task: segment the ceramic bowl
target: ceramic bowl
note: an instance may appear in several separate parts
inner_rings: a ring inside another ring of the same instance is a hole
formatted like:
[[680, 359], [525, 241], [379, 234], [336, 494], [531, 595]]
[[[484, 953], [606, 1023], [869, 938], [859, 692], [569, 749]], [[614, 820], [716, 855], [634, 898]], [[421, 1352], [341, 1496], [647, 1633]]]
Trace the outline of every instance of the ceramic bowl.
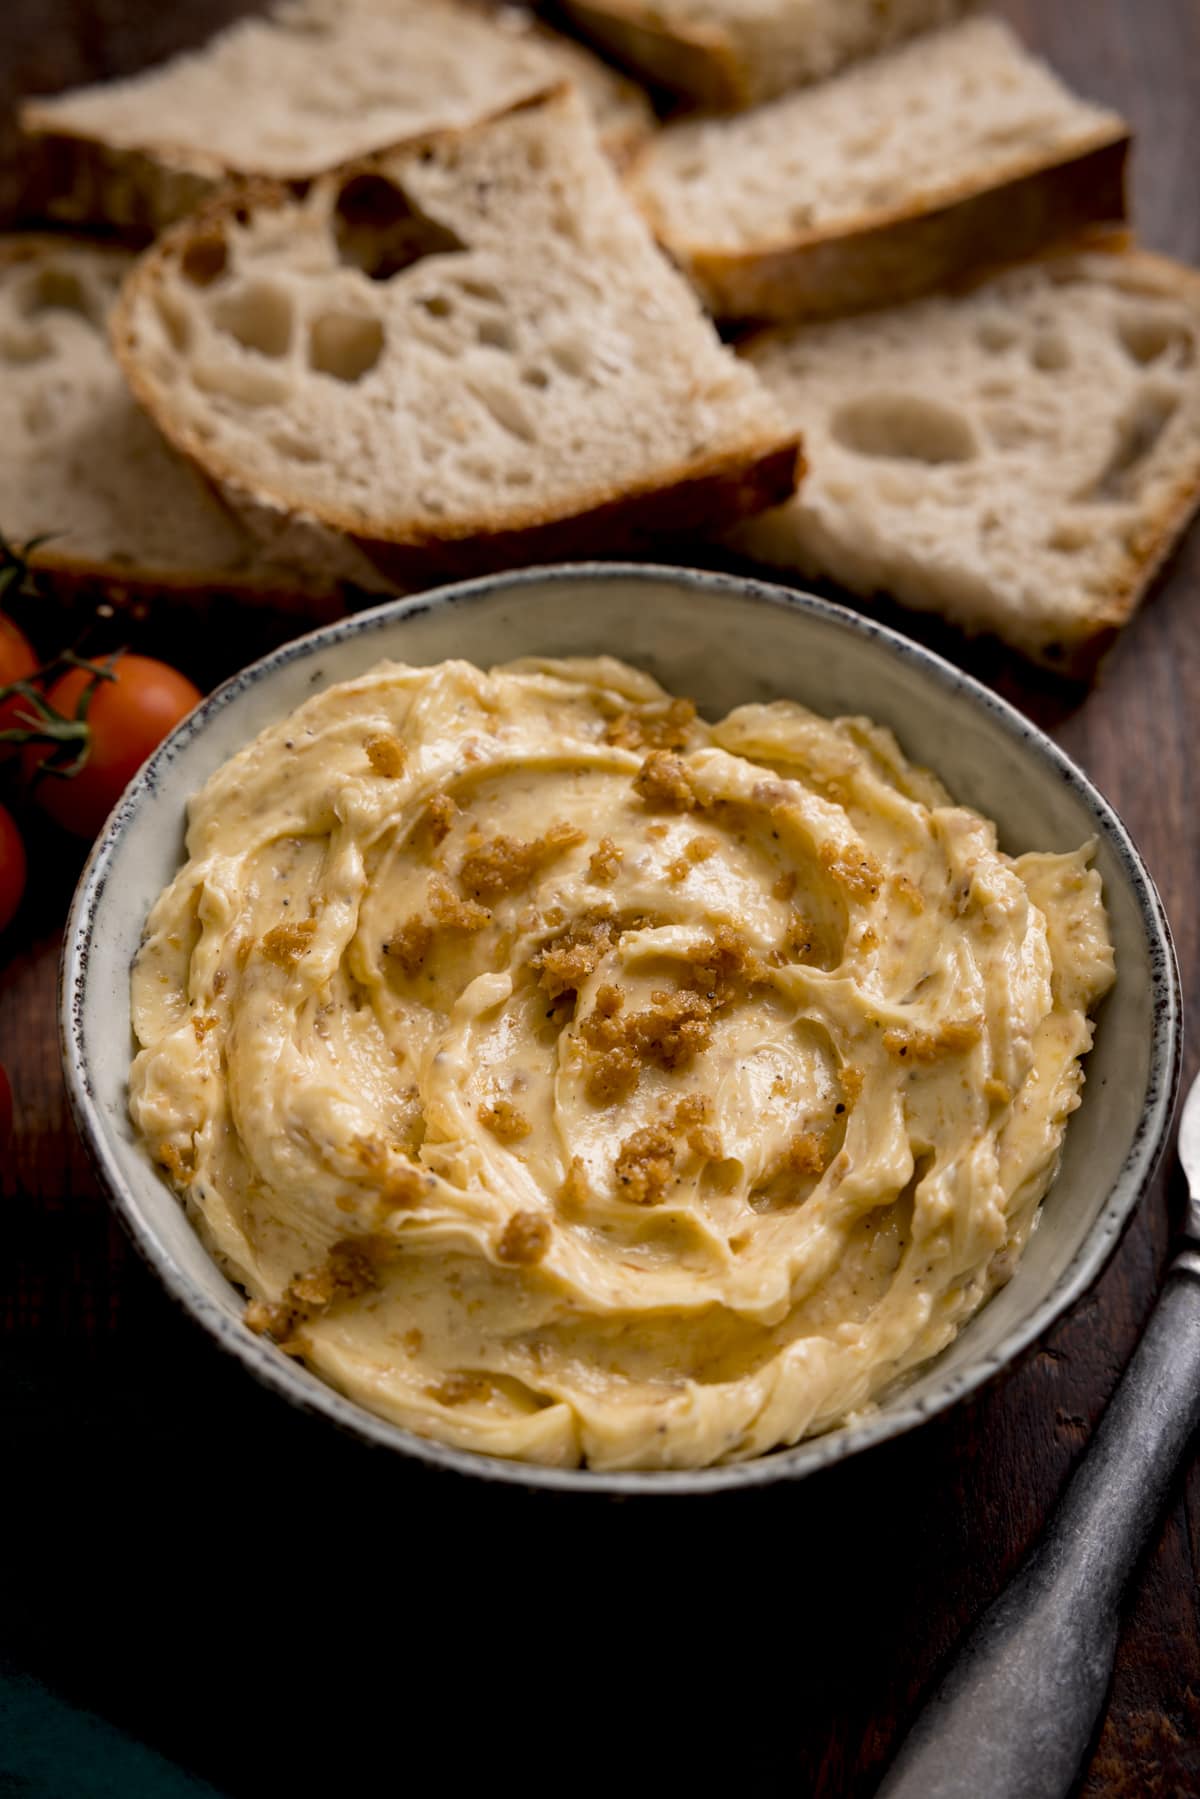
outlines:
[[[517, 572], [460, 584], [353, 616], [284, 646], [221, 686], [167, 739], [120, 801], [88, 860], [68, 922], [62, 966], [60, 1028], [68, 1089], [76, 1121], [119, 1216], [166, 1289], [220, 1346], [278, 1394], [369, 1441], [430, 1464], [528, 1486], [624, 1493], [702, 1493], [806, 1476], [915, 1426], [975, 1390], [1043, 1334], [1095, 1280], [1150, 1180], [1170, 1129], [1179, 1071], [1182, 1002], [1169, 930], [1152, 880], [1121, 822], [1084, 774], [1024, 717], [971, 678], [894, 632], [826, 601], [739, 578], [659, 568], [606, 564]], [[185, 801], [228, 756], [323, 685], [357, 675], [385, 656], [423, 665], [458, 655], [484, 666], [527, 654], [572, 655], [618, 653], [717, 716], [741, 702], [791, 696], [823, 714], [864, 713], [893, 729], [909, 757], [936, 770], [956, 797], [996, 820], [1006, 850], [1071, 849], [1094, 836], [1117, 955], [1119, 978], [1100, 1015], [1082, 1105], [1070, 1123], [1061, 1169], [1014, 1279], [973, 1318], [950, 1347], [859, 1422], [751, 1462], [699, 1471], [615, 1473], [546, 1469], [477, 1455], [418, 1437], [361, 1409], [241, 1323], [242, 1298], [209, 1258], [175, 1197], [136, 1142], [127, 1115], [127, 1075], [131, 1054], [129, 971], [150, 905], [182, 861]]]

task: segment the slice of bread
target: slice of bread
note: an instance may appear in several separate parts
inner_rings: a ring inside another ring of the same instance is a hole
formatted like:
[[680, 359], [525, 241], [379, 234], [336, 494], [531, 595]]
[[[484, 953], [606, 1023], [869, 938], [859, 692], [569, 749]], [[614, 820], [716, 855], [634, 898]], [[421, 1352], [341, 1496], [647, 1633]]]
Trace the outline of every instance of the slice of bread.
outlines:
[[580, 87], [609, 153], [624, 157], [654, 123], [644, 94], [584, 48], [539, 26], [516, 7], [496, 11], [455, 0], [291, 0], [268, 15], [238, 22], [200, 48], [129, 79], [26, 102], [19, 119], [30, 144], [30, 209], [72, 224], [104, 223], [131, 233], [151, 234], [188, 211], [228, 177], [303, 178], [436, 128], [467, 124], [567, 78]]
[[303, 191], [271, 184], [229, 193], [170, 231], [136, 265], [114, 317], [114, 346], [134, 391], [170, 439], [213, 476], [261, 503], [308, 516], [360, 540], [394, 572], [409, 565], [396, 546], [424, 553], [457, 543], [456, 567], [611, 548], [702, 522], [727, 521], [786, 497], [795, 486], [798, 440], [749, 368], [723, 347], [686, 284], [663, 259], [601, 152], [578, 96], [563, 88], [461, 132], [444, 132], [318, 178]]
[[782, 319], [827, 316], [909, 297], [944, 283], [981, 262], [1018, 259], [1090, 225], [1125, 217], [1123, 172], [1130, 134], [1118, 116], [1079, 100], [997, 20], [978, 19], [948, 27], [803, 91], [731, 119], [686, 122], [666, 128], [640, 153], [630, 173], [631, 190], [663, 245], [691, 278], [712, 312], [727, 318]]
[[132, 400], [111, 352], [106, 326], [113, 299], [133, 260], [122, 251], [61, 237], [28, 235], [0, 239], [0, 532], [13, 545], [50, 532], [54, 537], [32, 553], [31, 563], [68, 583], [130, 591], [214, 587], [307, 614], [312, 597], [337, 598], [342, 581], [380, 589], [378, 574], [349, 546], [313, 532], [276, 540], [273, 550], [262, 547], [186, 460], [173, 451]]
[[797, 86], [824, 79], [848, 63], [881, 50], [913, 34], [948, 22], [967, 10], [972, 0], [657, 0], [566, 0], [566, 11], [590, 37], [651, 80], [714, 110], [736, 109], [764, 101]]
[[996, 274], [970, 290], [825, 325], [774, 328], [749, 341], [744, 352], [768, 386], [804, 425], [812, 465], [801, 497], [741, 530], [737, 545], [755, 557], [810, 577], [830, 577], [862, 597], [889, 594], [910, 607], [942, 613], [962, 628], [996, 634], [1040, 662], [1084, 676], [1134, 610], [1200, 502], [1200, 273], [1139, 250], [1089, 246], [1055, 254]]

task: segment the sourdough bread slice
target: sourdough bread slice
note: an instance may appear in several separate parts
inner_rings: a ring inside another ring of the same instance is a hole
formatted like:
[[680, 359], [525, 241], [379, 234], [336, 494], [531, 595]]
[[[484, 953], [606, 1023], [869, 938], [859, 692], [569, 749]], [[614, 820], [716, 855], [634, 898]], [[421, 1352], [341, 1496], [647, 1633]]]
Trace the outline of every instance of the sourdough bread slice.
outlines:
[[458, 543], [466, 563], [604, 549], [702, 521], [727, 521], [785, 497], [795, 486], [798, 440], [749, 368], [723, 347], [686, 284], [663, 259], [601, 152], [578, 96], [560, 89], [465, 131], [440, 133], [318, 178], [303, 191], [268, 184], [227, 195], [173, 229], [142, 258], [126, 285], [114, 319], [114, 346], [134, 391], [170, 439], [212, 475], [252, 499], [350, 533], [397, 570], [396, 545], [425, 552]]
[[966, 293], [929, 298], [895, 309], [822, 325], [775, 328], [750, 341], [744, 353], [769, 387], [805, 426], [812, 466], [801, 497], [740, 531], [738, 547], [763, 561], [836, 581], [864, 598], [887, 593], [910, 607], [941, 613], [969, 631], [994, 633], [1042, 663], [1085, 675], [1135, 608], [1200, 502], [1200, 273], [1138, 250], [1090, 247], [1066, 251], [997, 274]]
[[1118, 116], [1078, 99], [997, 20], [977, 19], [953, 25], [856, 67], [826, 83], [730, 119], [689, 121], [668, 127], [645, 147], [630, 172], [630, 189], [662, 243], [719, 317], [771, 319], [826, 316], [912, 296], [954, 278], [973, 265], [1028, 256], [1085, 226], [1124, 218], [1123, 172], [1130, 134]]
[[492, 10], [460, 0], [284, 0], [271, 14], [237, 22], [201, 48], [127, 79], [27, 102], [20, 114], [30, 145], [31, 206], [54, 218], [74, 223], [106, 223], [130, 232], [153, 232], [187, 212], [227, 177], [303, 178], [437, 127], [463, 125], [568, 78], [580, 88], [609, 153], [625, 157], [654, 123], [644, 94], [584, 48], [539, 26], [517, 7]]
[[797, 86], [824, 79], [852, 61], [877, 52], [916, 33], [948, 22], [967, 10], [972, 0], [655, 0], [566, 0], [566, 11], [589, 36], [647, 78], [714, 110], [736, 109], [764, 101]]
[[112, 354], [107, 335], [107, 314], [133, 259], [119, 250], [58, 237], [28, 235], [0, 239], [0, 532], [15, 545], [49, 532], [55, 534], [30, 557], [34, 566], [73, 583], [112, 589], [173, 589], [212, 586], [305, 612], [304, 598], [335, 598], [343, 581], [380, 589], [379, 577], [351, 547], [315, 532], [277, 541], [272, 551], [261, 546], [188, 462], [171, 449], [131, 398]]

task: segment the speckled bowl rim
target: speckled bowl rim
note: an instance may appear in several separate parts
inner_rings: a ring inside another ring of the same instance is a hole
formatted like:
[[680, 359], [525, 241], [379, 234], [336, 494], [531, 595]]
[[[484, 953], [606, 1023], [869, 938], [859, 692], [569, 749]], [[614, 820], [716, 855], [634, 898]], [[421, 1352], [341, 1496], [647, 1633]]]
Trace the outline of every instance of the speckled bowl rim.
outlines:
[[[897, 631], [824, 598], [745, 577], [657, 564], [583, 562], [517, 570], [456, 583], [354, 614], [284, 644], [224, 682], [165, 740], [120, 800], [87, 859], [69, 913], [60, 962], [59, 1016], [60, 1042], [70, 1110], [103, 1188], [138, 1251], [175, 1302], [264, 1385], [306, 1413], [322, 1417], [368, 1445], [400, 1452], [430, 1467], [520, 1487], [629, 1497], [729, 1493], [801, 1478], [905, 1433], [975, 1393], [1026, 1353], [1098, 1279], [1157, 1171], [1173, 1122], [1182, 1065], [1182, 994], [1170, 927], [1154, 882], [1121, 819], [1082, 770], [1021, 712], [967, 673]], [[127, 827], [176, 751], [197, 735], [234, 697], [294, 660], [317, 656], [330, 645], [389, 626], [396, 620], [563, 580], [663, 583], [813, 615], [847, 633], [879, 642], [933, 681], [991, 714], [1024, 748], [1033, 749], [1080, 797], [1120, 863], [1138, 903], [1150, 955], [1153, 1025], [1145, 1106], [1126, 1157], [1092, 1229], [1047, 1295], [1012, 1331], [1000, 1348], [947, 1378], [942, 1388], [906, 1404], [902, 1396], [877, 1415], [749, 1461], [695, 1470], [614, 1472], [544, 1467], [455, 1448], [389, 1423], [302, 1371], [271, 1344], [231, 1318], [196, 1286], [144, 1219], [124, 1180], [103, 1113], [94, 1098], [86, 1066], [83, 1001], [91, 941], [104, 905], [108, 871]]]

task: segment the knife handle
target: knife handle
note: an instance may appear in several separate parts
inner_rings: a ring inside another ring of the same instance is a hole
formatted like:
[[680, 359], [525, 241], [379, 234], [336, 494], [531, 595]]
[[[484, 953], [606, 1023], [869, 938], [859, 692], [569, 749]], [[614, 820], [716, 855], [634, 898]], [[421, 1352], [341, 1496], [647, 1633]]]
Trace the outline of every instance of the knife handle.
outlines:
[[1200, 1252], [1189, 1247], [1177, 1258], [1140, 1343], [1041, 1543], [972, 1631], [914, 1725], [879, 1791], [879, 1799], [1061, 1799], [1070, 1792], [1090, 1741], [1110, 1683], [1123, 1590], [1160, 1512], [1176, 1466], [1200, 1417]]

